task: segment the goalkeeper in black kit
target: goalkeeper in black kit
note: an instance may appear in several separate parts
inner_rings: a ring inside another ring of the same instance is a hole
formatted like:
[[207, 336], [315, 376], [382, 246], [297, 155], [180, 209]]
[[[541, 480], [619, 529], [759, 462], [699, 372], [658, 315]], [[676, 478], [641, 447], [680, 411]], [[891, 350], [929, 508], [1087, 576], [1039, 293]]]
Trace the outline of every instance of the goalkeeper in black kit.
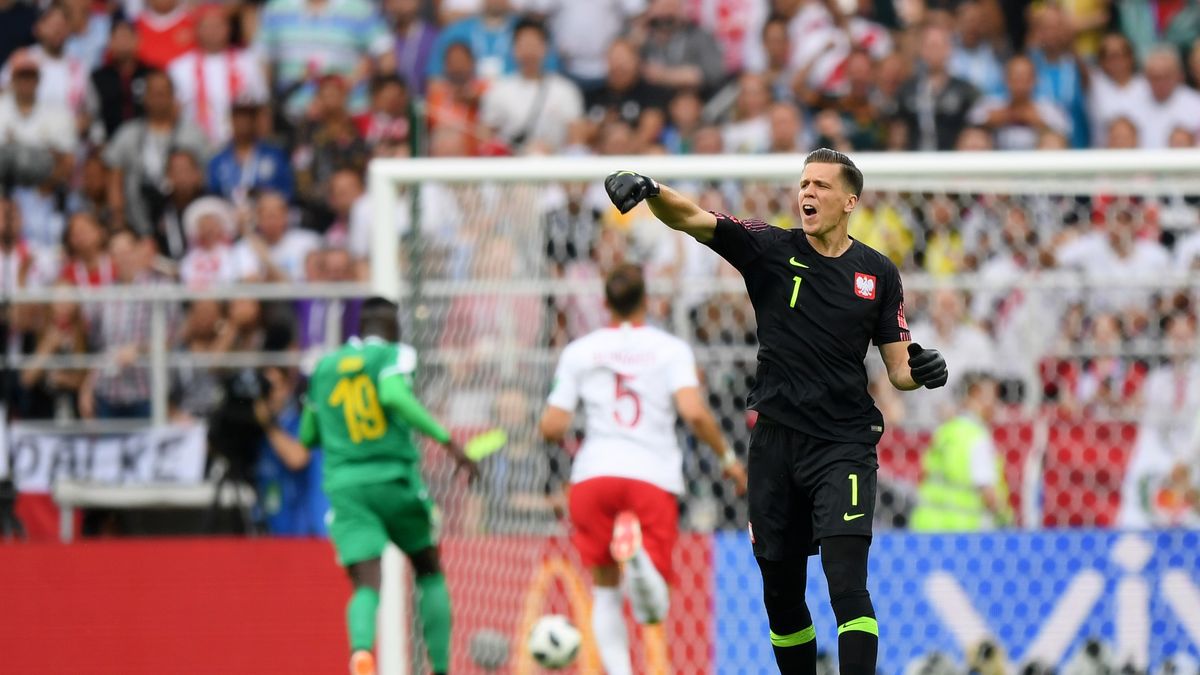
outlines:
[[623, 214], [644, 200], [657, 218], [671, 228], [686, 233], [713, 249], [742, 273], [757, 318], [759, 347], [756, 379], [747, 401], [759, 414], [749, 446], [749, 530], [754, 553], [761, 571], [771, 642], [781, 674], [815, 674], [816, 650], [815, 630], [805, 600], [807, 557], [819, 551], [838, 628], [838, 649], [841, 675], [875, 675], [878, 647], [878, 627], [866, 583], [876, 491], [876, 445], [884, 429], [883, 418], [869, 394], [864, 360], [870, 342], [878, 346], [892, 384], [900, 390], [941, 387], [947, 382], [947, 366], [941, 354], [912, 342], [904, 314], [902, 285], [898, 269], [887, 257], [848, 236], [848, 221], [863, 189], [863, 175], [845, 154], [822, 148], [807, 155], [799, 185], [800, 228], [791, 230], [705, 211], [672, 189], [645, 176], [624, 171], [609, 175], [604, 184], [611, 200]]

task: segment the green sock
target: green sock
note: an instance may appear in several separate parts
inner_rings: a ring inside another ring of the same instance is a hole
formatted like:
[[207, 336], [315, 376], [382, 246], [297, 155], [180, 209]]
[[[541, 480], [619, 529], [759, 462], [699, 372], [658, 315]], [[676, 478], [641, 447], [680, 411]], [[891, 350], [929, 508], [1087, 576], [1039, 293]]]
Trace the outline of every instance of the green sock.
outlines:
[[356, 588], [347, 606], [347, 621], [350, 643], [352, 651], [364, 650], [373, 651], [375, 645], [377, 613], [380, 597], [377, 590], [365, 586]]
[[417, 577], [419, 611], [421, 616], [423, 633], [433, 672], [438, 673], [446, 673], [449, 667], [451, 634], [451, 610], [450, 599], [444, 575], [439, 573]]

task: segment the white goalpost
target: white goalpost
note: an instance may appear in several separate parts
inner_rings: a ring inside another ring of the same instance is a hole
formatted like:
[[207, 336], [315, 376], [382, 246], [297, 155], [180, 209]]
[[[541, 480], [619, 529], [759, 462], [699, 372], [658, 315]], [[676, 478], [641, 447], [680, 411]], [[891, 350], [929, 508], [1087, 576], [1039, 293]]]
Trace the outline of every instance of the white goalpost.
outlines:
[[[403, 285], [396, 265], [387, 263], [399, 257], [399, 240], [391, 229], [378, 225], [395, 219], [402, 206], [399, 190], [427, 182], [460, 183], [497, 183], [573, 181], [599, 181], [614, 170], [632, 170], [664, 180], [758, 180], [793, 181], [798, 177], [804, 155], [764, 155], [668, 156], [604, 156], [582, 157], [537, 156], [514, 158], [428, 158], [373, 160], [369, 167], [368, 186], [372, 209], [371, 284], [378, 293], [397, 298]], [[1096, 150], [1078, 151], [911, 153], [854, 153], [853, 158], [866, 177], [866, 190], [995, 190], [1032, 185], [1042, 190], [1071, 187], [1131, 194], [1162, 194], [1195, 186], [1200, 179], [1200, 150], [1141, 151]]]

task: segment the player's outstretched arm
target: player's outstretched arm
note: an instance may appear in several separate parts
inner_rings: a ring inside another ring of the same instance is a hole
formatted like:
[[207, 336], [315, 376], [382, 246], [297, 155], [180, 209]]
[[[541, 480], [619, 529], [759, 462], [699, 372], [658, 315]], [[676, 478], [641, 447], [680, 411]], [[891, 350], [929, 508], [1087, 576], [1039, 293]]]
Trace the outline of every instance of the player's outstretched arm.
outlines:
[[379, 390], [380, 404], [390, 413], [394, 415], [419, 432], [443, 444], [450, 440], [450, 434], [417, 399], [401, 375], [397, 375], [381, 378]]
[[621, 213], [627, 213], [644, 199], [656, 217], [669, 227], [688, 234], [703, 243], [708, 241], [714, 236], [717, 220], [715, 216], [668, 186], [660, 184], [646, 176], [628, 171], [619, 171], [609, 175], [605, 181], [606, 193]]
[[741, 497], [747, 491], [747, 474], [743, 466], [727, 443], [714, 416], [704, 400], [699, 387], [684, 387], [675, 392], [674, 397], [677, 410], [680, 416], [698, 438], [713, 449], [723, 469], [723, 475], [734, 481], [736, 494]]
[[461, 448], [451, 438], [450, 434], [417, 399], [402, 375], [397, 374], [382, 378], [379, 384], [379, 392], [380, 404], [390, 413], [398, 417], [412, 428], [442, 444], [457, 463], [459, 469], [466, 470], [471, 479], [477, 478], [478, 470], [474, 462], [469, 459]]

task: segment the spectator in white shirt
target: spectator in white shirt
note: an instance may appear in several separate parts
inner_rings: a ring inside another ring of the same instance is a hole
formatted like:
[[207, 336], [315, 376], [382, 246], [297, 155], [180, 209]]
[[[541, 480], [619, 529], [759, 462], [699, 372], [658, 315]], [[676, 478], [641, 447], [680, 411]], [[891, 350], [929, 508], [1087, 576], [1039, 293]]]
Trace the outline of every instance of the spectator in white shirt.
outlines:
[[0, 96], [0, 168], [0, 178], [12, 181], [12, 198], [25, 216], [25, 236], [30, 243], [53, 250], [60, 242], [65, 223], [61, 193], [72, 175], [73, 159], [77, 138], [70, 114], [59, 105], [43, 100], [39, 86], [39, 64], [27, 49], [14, 54], [9, 62], [13, 70], [13, 80], [9, 91]]
[[267, 191], [258, 196], [256, 207], [257, 231], [246, 234], [234, 248], [239, 275], [244, 279], [266, 282], [289, 282], [305, 280], [305, 262], [309, 254], [321, 246], [320, 236], [310, 231], [296, 229], [290, 226], [290, 215], [286, 199], [279, 193]]
[[987, 97], [978, 103], [968, 116], [970, 123], [992, 129], [996, 139], [995, 145], [998, 150], [1031, 150], [1036, 148], [1041, 134], [1049, 130], [1064, 135], [1069, 135], [1071, 127], [1069, 119], [1060, 107], [1047, 101], [1036, 100], [1032, 97], [1036, 87], [1036, 71], [1028, 56], [1018, 55], [1009, 60], [1006, 67], [1007, 99], [999, 97]]
[[925, 315], [929, 318], [912, 322], [912, 333], [937, 344], [949, 361], [957, 364], [956, 373], [951, 375], [947, 385], [921, 400], [920, 405], [912, 407], [913, 421], [920, 423], [939, 423], [954, 411], [954, 394], [963, 375], [970, 372], [996, 373], [995, 343], [987, 333], [971, 321], [967, 313], [965, 294], [960, 289], [941, 288], [933, 292], [929, 300], [930, 308]]
[[1195, 501], [1200, 479], [1196, 472], [1196, 439], [1197, 411], [1200, 407], [1200, 361], [1195, 360], [1196, 344], [1195, 317], [1180, 313], [1169, 316], [1163, 325], [1167, 361], [1149, 371], [1142, 389], [1143, 402], [1138, 434], [1130, 464], [1125, 474], [1117, 523], [1120, 527], [1141, 528], [1156, 526], [1196, 526], [1200, 521], [1200, 504]]
[[[38, 92], [38, 98], [46, 103], [64, 107], [74, 115], [83, 113], [90, 72], [82, 62], [65, 54], [64, 47], [69, 36], [69, 28], [63, 7], [52, 3], [38, 19], [35, 29], [38, 44], [29, 48], [28, 54], [38, 62], [41, 74]], [[0, 86], [7, 87], [12, 73], [11, 67], [7, 67], [0, 79]]]
[[[1134, 282], [1151, 280], [1170, 268], [1170, 256], [1166, 249], [1155, 239], [1139, 235], [1139, 228], [1143, 225], [1145, 213], [1136, 203], [1120, 202], [1105, 208], [1106, 227], [1086, 234], [1062, 245], [1055, 252], [1056, 263], [1062, 267], [1080, 269], [1091, 281], [1118, 280]], [[1150, 304], [1152, 290], [1143, 286], [1133, 285], [1127, 288], [1100, 287], [1091, 292], [1089, 305], [1093, 311], [1118, 311], [1132, 314], [1133, 318], [1144, 317]]]
[[553, 150], [562, 146], [566, 139], [569, 125], [583, 116], [583, 100], [578, 88], [569, 80], [562, 76], [545, 70], [544, 63], [548, 48], [548, 36], [543, 25], [535, 20], [521, 19], [513, 29], [513, 53], [519, 71], [513, 75], [501, 77], [487, 90], [482, 100], [481, 118], [484, 125], [492, 130], [513, 152], [519, 152], [532, 142]]
[[230, 47], [230, 17], [225, 6], [209, 4], [201, 7], [196, 12], [196, 48], [172, 61], [167, 70], [176, 87], [176, 96], [187, 123], [196, 125], [203, 133], [211, 148], [223, 147], [231, 138], [231, 125], [230, 116], [233, 104], [236, 100], [263, 101], [267, 99], [267, 89], [263, 69], [251, 50]]
[[590, 0], [586, 2], [575, 0], [526, 0], [525, 9], [545, 16], [555, 49], [561, 59], [564, 72], [583, 89], [592, 90], [601, 87], [607, 72], [607, 55], [609, 46], [624, 30], [626, 22], [646, 9], [646, 0]]
[[212, 196], [199, 199], [192, 203], [184, 214], [184, 227], [189, 244], [188, 252], [181, 261], [179, 270], [180, 280], [189, 287], [202, 288], [214, 285], [232, 283], [238, 280], [236, 263], [230, 244], [236, 232], [235, 217], [233, 206], [221, 198]]
[[1154, 49], [1146, 58], [1144, 69], [1151, 97], [1135, 110], [1135, 120], [1139, 129], [1140, 148], [1149, 149], [1159, 149], [1167, 147], [1170, 135], [1178, 126], [1193, 132], [1200, 129], [1200, 93], [1184, 84], [1182, 62], [1176, 49], [1168, 46]]
[[0, 193], [0, 293], [8, 294], [29, 285], [36, 257], [33, 251], [22, 235], [23, 218], [19, 205]]
[[12, 83], [0, 97], [0, 158], [7, 159], [3, 163], [9, 166], [16, 184], [30, 186], [41, 185], [48, 181], [56, 184], [69, 177], [77, 138], [71, 117], [58, 103], [41, 95], [40, 81], [42, 70], [38, 59], [28, 49], [13, 53], [8, 62]]
[[1006, 381], [1017, 380], [1032, 376], [1034, 363], [1030, 353], [1030, 345], [1048, 345], [1058, 333], [1058, 318], [1065, 309], [1056, 294], [1032, 293], [1020, 287], [1021, 281], [1035, 274], [1049, 256], [1048, 250], [1039, 245], [1038, 236], [1031, 223], [1029, 213], [1023, 205], [1011, 205], [1003, 210], [1003, 222], [997, 243], [992, 246], [994, 253], [979, 268], [980, 288], [973, 292], [971, 315], [995, 337], [996, 374]]
[[730, 152], [741, 153], [761, 153], [768, 149], [771, 139], [771, 125], [768, 112], [771, 102], [771, 92], [763, 74], [745, 73], [738, 79], [738, 90], [733, 120], [725, 124], [723, 130], [725, 148]]
[[1105, 147], [1111, 125], [1117, 118], [1133, 116], [1141, 106], [1148, 105], [1150, 94], [1148, 85], [1144, 77], [1136, 71], [1133, 49], [1128, 39], [1122, 33], [1110, 33], [1101, 40], [1098, 55], [1098, 67], [1091, 67], [1088, 96], [1088, 111], [1094, 146]]

